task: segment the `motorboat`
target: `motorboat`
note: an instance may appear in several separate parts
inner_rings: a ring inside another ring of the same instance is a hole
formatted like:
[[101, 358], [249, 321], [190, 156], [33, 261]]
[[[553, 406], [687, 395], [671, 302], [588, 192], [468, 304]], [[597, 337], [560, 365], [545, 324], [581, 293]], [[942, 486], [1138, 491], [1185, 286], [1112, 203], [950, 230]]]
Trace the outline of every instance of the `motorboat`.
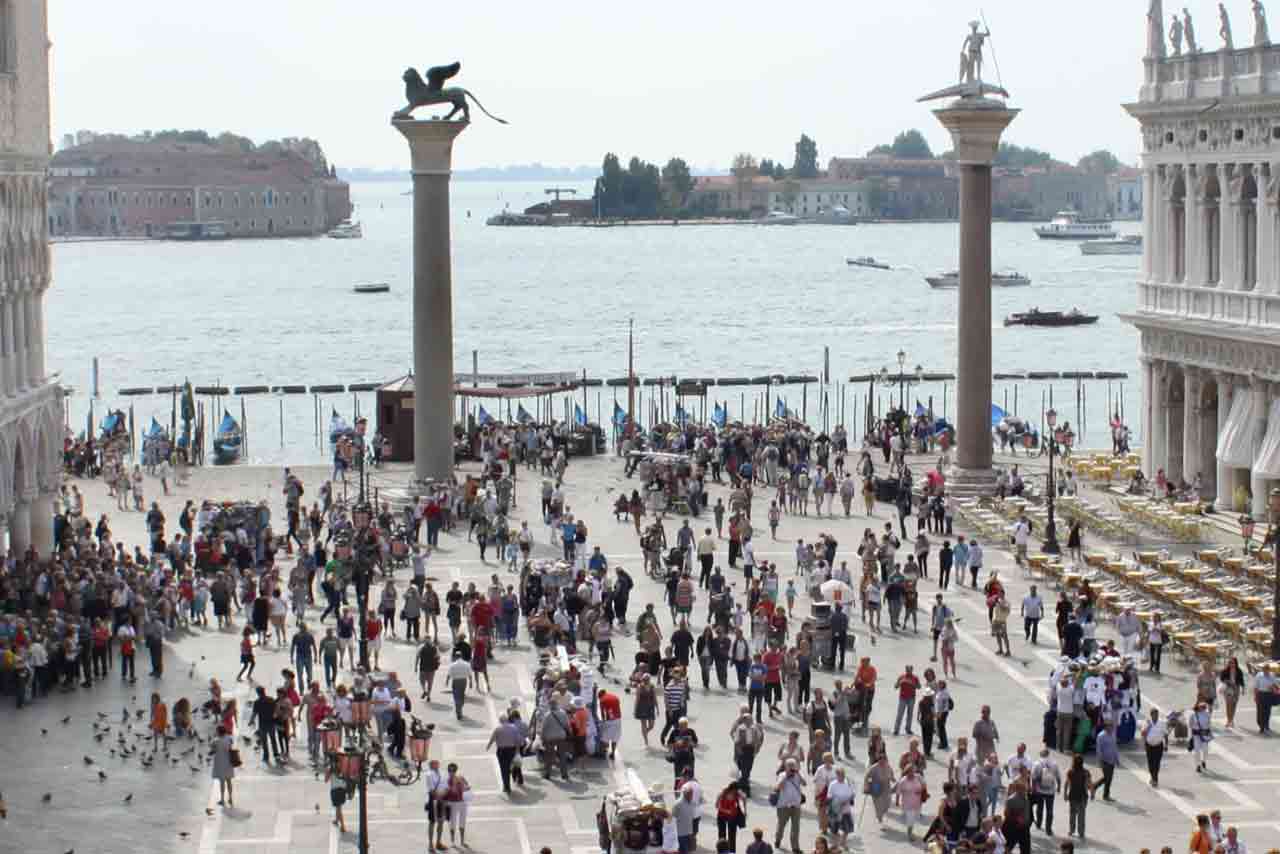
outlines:
[[1122, 235], [1116, 240], [1092, 240], [1081, 243], [1080, 249], [1083, 255], [1142, 255], [1143, 241], [1142, 235]]
[[1036, 307], [1028, 312], [1011, 314], [1004, 319], [1004, 326], [1022, 325], [1027, 326], [1058, 327], [1088, 325], [1097, 322], [1100, 316], [1096, 315], [1083, 314], [1073, 307], [1069, 312], [1055, 311], [1041, 311]]
[[493, 215], [486, 219], [486, 225], [495, 226], [529, 226], [546, 224], [546, 218], [541, 216], [515, 213], [506, 211]]
[[1064, 210], [1057, 212], [1048, 224], [1036, 227], [1034, 232], [1042, 239], [1086, 240], [1105, 239], [1113, 239], [1118, 235], [1110, 222], [1084, 221], [1074, 210]]
[[853, 214], [847, 207], [837, 204], [820, 210], [814, 219], [815, 223], [826, 224], [849, 225], [856, 225], [856, 220]]
[[[1016, 272], [1008, 272], [1006, 273], [993, 273], [991, 277], [991, 283], [993, 287], [1010, 287], [1027, 286], [1031, 284], [1031, 280], [1026, 276]], [[925, 281], [933, 288], [941, 289], [958, 288], [959, 284], [959, 271], [952, 271], [944, 274], [930, 277], [925, 277]]]
[[353, 222], [349, 219], [345, 219], [331, 229], [327, 233], [327, 237], [338, 239], [354, 239], [363, 237], [361, 222]]
[[359, 294], [382, 293], [389, 292], [390, 288], [389, 283], [366, 283], [353, 286], [353, 291]]
[[162, 235], [167, 239], [185, 241], [220, 240], [230, 238], [224, 221], [208, 221], [202, 222], [180, 221], [169, 224], [165, 229]]
[[763, 225], [794, 225], [800, 221], [799, 217], [784, 211], [776, 210], [757, 220], [757, 223]]
[[241, 454], [243, 443], [243, 434], [240, 426], [228, 411], [224, 410], [224, 414], [215, 434], [212, 442], [214, 463], [222, 465], [236, 462]]
[[890, 270], [891, 268], [888, 264], [881, 262], [870, 256], [862, 256], [855, 258], [846, 258], [847, 265], [879, 269], [884, 270]]

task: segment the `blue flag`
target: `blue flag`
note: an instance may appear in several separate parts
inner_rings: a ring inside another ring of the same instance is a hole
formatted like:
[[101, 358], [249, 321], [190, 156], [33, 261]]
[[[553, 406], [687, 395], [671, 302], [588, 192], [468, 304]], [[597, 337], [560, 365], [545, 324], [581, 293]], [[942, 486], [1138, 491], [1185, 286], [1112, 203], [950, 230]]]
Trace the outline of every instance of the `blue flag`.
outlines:
[[482, 425], [486, 425], [492, 423], [493, 419], [481, 404], [478, 410], [478, 422]]
[[687, 415], [681, 404], [677, 403], [675, 407], [675, 419], [677, 423], [683, 426], [687, 421]]
[[587, 425], [587, 418], [580, 406], [575, 403], [574, 408], [574, 414], [575, 422], [579, 425]]
[[717, 403], [714, 408], [713, 412], [712, 423], [716, 426], [722, 428], [727, 424], [727, 412], [725, 407]]
[[991, 422], [993, 426], [997, 424], [1006, 417], [1006, 412], [999, 406], [993, 403], [991, 407]]
[[518, 405], [517, 420], [522, 424], [530, 423], [533, 419], [531, 415], [524, 409], [522, 404]]
[[779, 418], [785, 418], [787, 414], [787, 410], [783, 398], [779, 396], [776, 400], [775, 411], [775, 416]]
[[617, 403], [615, 403], [612, 419], [614, 425], [621, 428], [625, 423], [627, 418], [625, 410]]
[[918, 401], [913, 414], [917, 417], [925, 416], [927, 412], [924, 406]]

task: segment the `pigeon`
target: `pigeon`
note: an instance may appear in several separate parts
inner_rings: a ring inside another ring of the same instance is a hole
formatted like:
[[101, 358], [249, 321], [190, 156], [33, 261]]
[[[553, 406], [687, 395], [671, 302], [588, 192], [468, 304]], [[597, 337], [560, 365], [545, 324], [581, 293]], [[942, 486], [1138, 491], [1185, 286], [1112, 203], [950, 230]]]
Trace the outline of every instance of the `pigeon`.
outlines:
[[85, 765], [91, 765], [95, 762], [91, 757], [86, 755], [83, 758]]
[[100, 720], [106, 720], [109, 716], [105, 713], [103, 713], [99, 712], [97, 715]]
[[42, 737], [47, 737], [48, 733], [48, 730], [42, 727], [41, 732]]
[[130, 793], [125, 796], [123, 803], [127, 804], [131, 803], [134, 794]]
[[190, 833], [186, 831], [181, 831], [177, 834], [180, 838], [185, 839], [189, 838]]
[[0, 795], [0, 819], [7, 819], [7, 808], [3, 799], [2, 793]]
[[71, 720], [71, 716], [69, 715], [60, 720], [63, 725], [68, 725]]
[[317, 804], [315, 804], [315, 810], [317, 813], [320, 812], [320, 806], [317, 802]]
[[194, 664], [193, 664], [190, 669], [189, 674], [189, 678], [194, 678], [196, 668]]
[[206, 808], [205, 811], [206, 816], [213, 816], [214, 814], [214, 810], [210, 808]]
[[127, 708], [122, 708], [122, 716], [121, 723], [129, 723], [129, 713]]
[[51, 803], [53, 797], [51, 793], [44, 793], [41, 799], [43, 801], [41, 802], [46, 804]]
[[110, 756], [115, 757], [116, 753], [115, 749], [110, 749], [109, 752]]
[[140, 719], [145, 715], [145, 710], [139, 708], [136, 712], [136, 718]]
[[188, 766], [193, 773], [198, 773], [202, 770], [200, 766]]
[[100, 782], [105, 782], [107, 779], [107, 775], [102, 771], [98, 771], [98, 778]]
[[95, 742], [101, 743], [105, 737], [105, 734], [98, 734], [94, 736]]

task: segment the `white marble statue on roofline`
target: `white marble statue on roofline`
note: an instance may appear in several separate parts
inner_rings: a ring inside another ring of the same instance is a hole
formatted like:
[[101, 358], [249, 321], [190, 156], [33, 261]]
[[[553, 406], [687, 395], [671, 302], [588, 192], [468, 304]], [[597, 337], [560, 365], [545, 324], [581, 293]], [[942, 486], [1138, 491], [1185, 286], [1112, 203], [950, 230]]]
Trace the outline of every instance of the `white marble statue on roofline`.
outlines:
[[958, 84], [922, 97], [918, 101], [925, 101], [951, 97], [970, 98], [980, 98], [992, 93], [1008, 99], [1008, 93], [1001, 87], [982, 82], [983, 49], [986, 41], [991, 35], [989, 28], [984, 31], [978, 21], [971, 21], [960, 53], [959, 80]]

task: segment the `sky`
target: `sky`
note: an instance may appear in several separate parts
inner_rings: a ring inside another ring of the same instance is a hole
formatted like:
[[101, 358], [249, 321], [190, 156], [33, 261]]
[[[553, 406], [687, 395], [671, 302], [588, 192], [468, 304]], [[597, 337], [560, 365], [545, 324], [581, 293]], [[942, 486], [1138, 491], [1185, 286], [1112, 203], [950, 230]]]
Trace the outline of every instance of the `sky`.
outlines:
[[[967, 22], [983, 13], [992, 33], [983, 79], [1002, 82], [1021, 112], [1003, 139], [1043, 149], [1070, 163], [1092, 150], [1108, 147], [1125, 162], [1136, 162], [1140, 140], [1137, 125], [1120, 106], [1138, 98], [1148, 0], [1082, 0], [1068, 5], [1041, 0], [892, 0], [820, 0], [800, 6], [751, 0], [653, 0], [644, 3], [488, 0], [465, 3], [370, 0], [360, 4], [330, 0], [221, 0], [217, 2], [52, 0], [49, 11], [54, 139], [79, 129], [127, 133], [173, 128], [231, 131], [256, 139], [313, 136], [338, 167], [408, 168], [407, 144], [389, 125], [390, 113], [403, 105], [402, 71], [460, 60], [463, 70], [452, 82], [473, 91], [490, 111], [511, 123], [500, 126], [473, 109], [473, 124], [454, 146], [455, 169], [536, 162], [564, 166], [599, 163], [607, 150], [661, 163], [677, 155], [696, 167], [726, 167], [741, 150], [790, 164], [801, 132], [817, 140], [820, 164], [832, 156], [860, 156], [905, 128], [919, 128], [937, 153], [951, 147], [945, 132], [917, 97], [955, 82]], [[1188, 0], [1202, 40], [1217, 47], [1216, 2]], [[1236, 20], [1236, 43], [1250, 41], [1247, 0], [1226, 0]]]

